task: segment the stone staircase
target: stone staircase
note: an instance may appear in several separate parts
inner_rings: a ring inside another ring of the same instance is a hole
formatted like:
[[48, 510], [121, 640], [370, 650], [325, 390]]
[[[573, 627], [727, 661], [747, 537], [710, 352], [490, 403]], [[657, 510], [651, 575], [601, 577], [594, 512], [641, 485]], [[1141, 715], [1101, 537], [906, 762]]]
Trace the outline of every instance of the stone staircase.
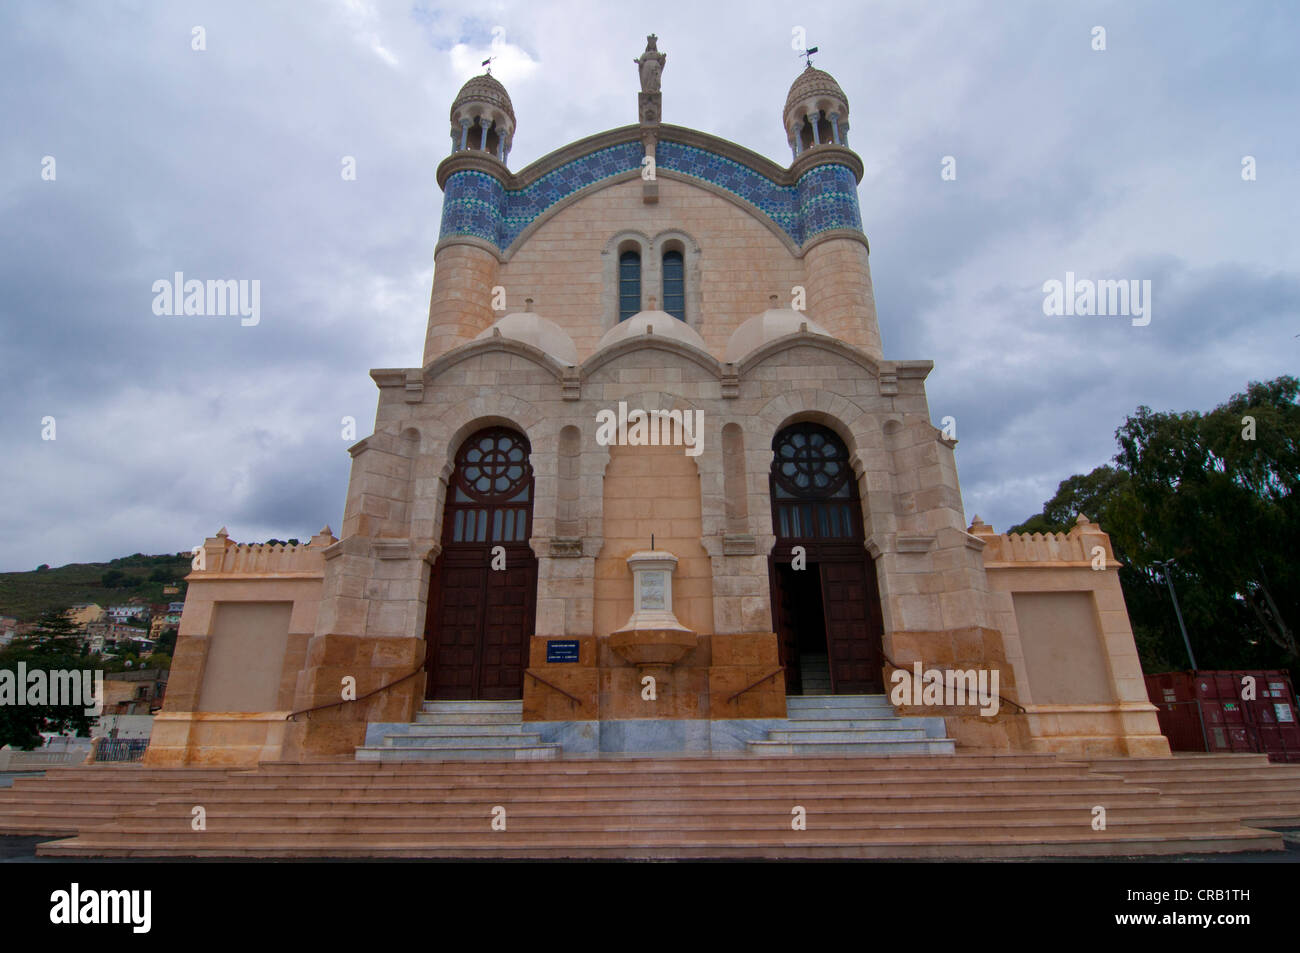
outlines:
[[888, 756], [919, 754], [955, 754], [955, 742], [945, 736], [945, 725], [942, 717], [900, 716], [885, 695], [808, 695], [787, 697], [787, 718], [780, 726], [769, 729], [767, 739], [747, 742], [748, 751], [758, 755], [812, 756], [817, 755]]
[[817, 695], [831, 695], [832, 687], [828, 655], [801, 655], [799, 660], [801, 689], [804, 696]]
[[[1243, 819], [1267, 817], [1280, 826], [1300, 825], [1300, 765], [1270, 765], [1261, 756], [1237, 755], [1083, 763], [1032, 753], [879, 758], [805, 757], [493, 762], [264, 764], [252, 769], [154, 769], [137, 765], [92, 765], [50, 769], [44, 778], [18, 780], [0, 795], [0, 834], [40, 834], [59, 838], [38, 845], [41, 857], [109, 857], [660, 858], [996, 858], [1159, 855], [1284, 849], [1280, 833], [1243, 826]], [[1091, 828], [1096, 804], [1107, 808], [1106, 830]], [[192, 830], [193, 807], [205, 807], [206, 830]], [[791, 827], [795, 807], [806, 810], [806, 830]], [[496, 808], [505, 808], [506, 830], [492, 829]]]
[[542, 743], [538, 734], [524, 730], [522, 719], [522, 701], [425, 701], [414, 723], [370, 723], [364, 745], [356, 749], [357, 761], [536, 760], [554, 759], [560, 756], [560, 745]]

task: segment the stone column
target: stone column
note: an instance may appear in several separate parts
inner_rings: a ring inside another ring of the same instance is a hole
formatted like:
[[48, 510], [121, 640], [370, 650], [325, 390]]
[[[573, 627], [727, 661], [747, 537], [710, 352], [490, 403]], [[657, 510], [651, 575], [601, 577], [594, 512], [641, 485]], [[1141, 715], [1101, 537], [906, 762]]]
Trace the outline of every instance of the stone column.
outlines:
[[813, 111], [808, 114], [806, 118], [812, 129], [813, 137], [813, 146], [821, 145], [819, 135], [819, 127], [820, 111]]
[[467, 146], [468, 129], [473, 121], [467, 118], [463, 118], [460, 120], [461, 132], [459, 149], [464, 150]]

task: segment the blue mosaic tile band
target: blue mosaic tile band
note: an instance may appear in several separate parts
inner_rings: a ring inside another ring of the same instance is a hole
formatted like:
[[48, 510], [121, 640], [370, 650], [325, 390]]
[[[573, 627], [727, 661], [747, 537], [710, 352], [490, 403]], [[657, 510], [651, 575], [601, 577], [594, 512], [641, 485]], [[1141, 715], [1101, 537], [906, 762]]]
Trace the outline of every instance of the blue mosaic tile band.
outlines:
[[[862, 227], [854, 174], [848, 167], [835, 164], [815, 167], [802, 176], [795, 186], [782, 186], [737, 161], [701, 148], [660, 140], [656, 152], [659, 167], [708, 182], [735, 195], [775, 222], [798, 247], [820, 232], [846, 227], [860, 231]], [[566, 197], [594, 183], [619, 174], [640, 169], [643, 152], [640, 142], [630, 142], [604, 148], [554, 169], [524, 189], [508, 192], [493, 176], [470, 169], [452, 174], [446, 182], [440, 238], [469, 234], [487, 240], [503, 250], [546, 211]]]

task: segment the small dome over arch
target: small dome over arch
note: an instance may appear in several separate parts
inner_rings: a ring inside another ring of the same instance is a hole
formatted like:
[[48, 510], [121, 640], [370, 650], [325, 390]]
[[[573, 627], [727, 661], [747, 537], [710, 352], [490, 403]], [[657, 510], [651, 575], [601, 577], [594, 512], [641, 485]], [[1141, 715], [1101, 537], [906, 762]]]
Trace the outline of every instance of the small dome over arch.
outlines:
[[556, 323], [533, 312], [515, 312], [506, 315], [476, 336], [475, 341], [494, 337], [499, 332], [501, 337], [519, 341], [537, 348], [566, 365], [575, 365], [579, 362], [575, 343], [565, 330]]
[[829, 332], [802, 313], [789, 309], [769, 309], [743, 322], [732, 334], [726, 346], [725, 361], [729, 363], [738, 363], [751, 353], [771, 341], [805, 330], [811, 333], [832, 337]]
[[704, 340], [696, 331], [683, 321], [663, 311], [642, 311], [619, 323], [604, 334], [597, 346], [597, 352], [624, 340], [647, 334], [647, 328], [654, 335], [679, 341], [703, 351], [707, 351]]

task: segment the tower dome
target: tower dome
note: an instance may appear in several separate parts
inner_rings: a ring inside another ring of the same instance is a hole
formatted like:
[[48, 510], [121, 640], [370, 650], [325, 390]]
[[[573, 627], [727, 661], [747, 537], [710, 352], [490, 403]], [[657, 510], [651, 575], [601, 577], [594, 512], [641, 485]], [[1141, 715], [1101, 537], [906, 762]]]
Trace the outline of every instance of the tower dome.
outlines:
[[782, 118], [794, 156], [816, 146], [832, 144], [847, 146], [847, 138], [849, 109], [847, 99], [840, 86], [829, 73], [815, 68], [810, 64], [794, 81], [789, 91]]
[[450, 115], [453, 152], [469, 149], [482, 151], [494, 156], [504, 163], [508, 156], [512, 143], [516, 120], [509, 94], [501, 83], [489, 74], [473, 77], [462, 87], [451, 106]]

